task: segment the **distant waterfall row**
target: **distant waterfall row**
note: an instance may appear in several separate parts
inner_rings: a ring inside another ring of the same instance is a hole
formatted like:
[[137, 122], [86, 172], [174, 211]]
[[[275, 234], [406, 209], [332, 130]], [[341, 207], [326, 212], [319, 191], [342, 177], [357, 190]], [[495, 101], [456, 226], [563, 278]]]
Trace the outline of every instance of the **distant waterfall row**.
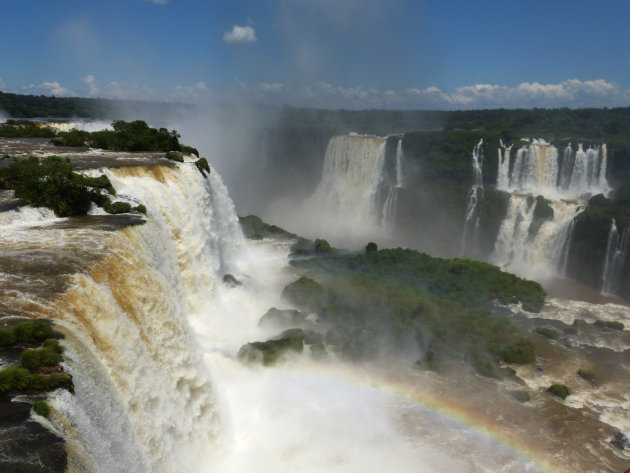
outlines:
[[561, 157], [556, 147], [541, 139], [534, 139], [529, 144], [517, 150], [515, 158], [511, 159], [512, 146], [506, 147], [502, 141], [498, 153], [498, 170], [497, 189], [509, 192], [531, 193], [554, 199], [577, 199], [582, 198], [586, 195], [594, 195], [600, 193], [606, 193], [610, 190], [606, 179], [607, 153], [606, 145], [590, 147], [585, 151], [581, 143], [575, 151], [570, 144], [566, 146]]

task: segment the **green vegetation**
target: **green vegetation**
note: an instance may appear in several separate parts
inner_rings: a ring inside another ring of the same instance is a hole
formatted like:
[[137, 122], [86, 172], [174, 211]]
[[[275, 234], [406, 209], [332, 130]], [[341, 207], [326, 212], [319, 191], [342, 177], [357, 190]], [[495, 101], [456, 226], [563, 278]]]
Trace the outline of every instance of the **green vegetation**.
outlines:
[[246, 238], [253, 239], [274, 238], [279, 239], [296, 238], [296, 235], [274, 225], [270, 225], [264, 222], [258, 217], [253, 215], [243, 217], [239, 217], [240, 224]]
[[0, 137], [5, 138], [15, 138], [32, 137], [49, 138], [55, 136], [55, 131], [51, 128], [40, 122], [25, 120], [16, 120], [10, 119], [0, 124]]
[[32, 156], [25, 160], [16, 162], [7, 168], [0, 169], [0, 186], [15, 190], [15, 196], [34, 206], [50, 208], [59, 216], [85, 215], [89, 209], [92, 199], [92, 193], [85, 184], [85, 178], [75, 173], [75, 169], [68, 159], [52, 156], [41, 161], [36, 157]]
[[76, 129], [73, 129], [67, 132], [58, 132], [56, 138], [51, 140], [51, 143], [57, 146], [82, 147], [86, 146], [88, 141], [90, 137], [90, 133], [85, 131]]
[[577, 375], [581, 377], [587, 381], [594, 384], [596, 379], [596, 373], [593, 371], [584, 369], [580, 369], [577, 371]]
[[550, 339], [558, 339], [560, 334], [559, 333], [559, 332], [553, 329], [542, 327], [536, 327], [534, 331], [538, 334]]
[[131, 211], [131, 204], [125, 202], [117, 201], [112, 203], [108, 198], [103, 204], [103, 209], [107, 212], [111, 214], [118, 214], [127, 213]]
[[519, 330], [506, 318], [493, 313], [494, 300], [503, 303], [522, 302], [532, 310], [539, 310], [546, 295], [538, 284], [522, 280], [491, 265], [470, 260], [447, 260], [436, 258], [411, 250], [394, 249], [354, 255], [338, 254], [291, 262], [314, 277], [303, 276], [283, 289], [283, 296], [302, 310], [317, 312], [326, 332], [325, 341], [339, 353], [352, 359], [372, 358], [383, 346], [394, 351], [415, 345], [425, 352], [425, 359], [419, 360], [417, 366], [433, 369], [442, 358], [453, 357], [467, 359], [481, 374], [496, 377], [512, 374], [498, 366], [499, 361], [514, 363], [527, 363], [535, 360], [533, 344], [523, 338], [528, 335]]
[[564, 385], [560, 384], [552, 384], [546, 391], [553, 395], [559, 397], [564, 400], [568, 396], [570, 395], [570, 391], [568, 387]]
[[622, 322], [614, 321], [606, 321], [598, 320], [594, 322], [595, 326], [606, 329], [623, 331], [624, 329], [624, 325]]
[[[131, 211], [131, 204], [123, 202], [112, 202], [99, 189], [105, 189], [114, 196], [115, 192], [107, 176], [90, 177], [79, 174], [69, 160], [56, 156], [51, 156], [41, 161], [36, 157], [32, 156], [24, 160], [15, 162], [7, 168], [0, 169], [0, 188], [4, 187], [15, 191], [15, 196], [34, 206], [51, 208], [57, 216], [62, 217], [80, 215], [85, 215], [91, 207], [91, 201], [103, 207], [106, 212], [113, 214], [127, 213]], [[141, 212], [145, 213], [146, 209], [142, 204], [134, 208]]]
[[291, 246], [291, 256], [310, 256], [317, 255], [315, 256], [330, 254], [334, 253], [335, 251], [326, 240], [322, 239], [309, 240], [301, 237], [298, 237], [297, 241]]
[[198, 159], [195, 162], [195, 164], [198, 169], [201, 173], [204, 178], [206, 178], [208, 174], [210, 174], [211, 170], [208, 161], [203, 157]]
[[526, 391], [519, 390], [517, 391], [512, 391], [509, 393], [513, 398], [522, 403], [527, 402], [531, 400], [530, 394]]
[[42, 400], [38, 400], [33, 403], [32, 408], [34, 413], [43, 417], [47, 418], [50, 414], [50, 407], [46, 401]]
[[183, 163], [184, 161], [183, 155], [181, 153], [174, 151], [168, 151], [165, 156], [166, 158], [167, 159], [178, 162]]
[[506, 363], [519, 364], [525, 364], [535, 362], [535, 353], [533, 344], [531, 342], [524, 340], [520, 340], [515, 343], [498, 350], [501, 359]]
[[41, 342], [42, 346], [38, 348], [29, 348], [22, 350], [20, 358], [20, 365], [7, 367], [0, 370], [0, 395], [6, 395], [10, 393], [25, 392], [44, 392], [62, 388], [73, 391], [72, 377], [62, 371], [58, 366], [62, 360], [61, 356], [63, 349], [56, 339], [49, 338], [52, 330], [49, 321], [29, 321], [0, 329], [2, 334], [2, 346], [16, 346]]
[[169, 131], [164, 128], [157, 129], [151, 128], [143, 120], [137, 120], [130, 122], [126, 122], [122, 120], [115, 120], [112, 124], [113, 130], [106, 130], [90, 133], [90, 145], [95, 148], [113, 150], [136, 151], [181, 151], [181, 146], [179, 140], [180, 136], [175, 130]]
[[63, 347], [58, 344], [57, 340], [51, 339], [45, 340], [42, 348], [34, 349], [26, 349], [21, 352], [20, 361], [21, 366], [32, 371], [36, 370], [41, 367], [51, 367], [59, 365], [62, 359]]
[[0, 346], [6, 346], [28, 344], [44, 341], [50, 337], [52, 330], [50, 322], [44, 321], [27, 321], [25, 322], [21, 322], [15, 325], [7, 327], [0, 327]]
[[366, 246], [365, 253], [368, 254], [376, 253], [378, 251], [378, 247], [376, 243], [372, 242], [369, 242]]
[[302, 353], [304, 348], [305, 340], [304, 332], [298, 329], [292, 329], [284, 332], [278, 337], [262, 342], [257, 342], [249, 343], [241, 347], [238, 353], [238, 358], [247, 362], [261, 362], [265, 365], [269, 365], [275, 363], [284, 355], [288, 353]]
[[137, 206], [132, 210], [134, 210], [141, 213], [146, 214], [147, 210], [145, 205], [141, 204]]

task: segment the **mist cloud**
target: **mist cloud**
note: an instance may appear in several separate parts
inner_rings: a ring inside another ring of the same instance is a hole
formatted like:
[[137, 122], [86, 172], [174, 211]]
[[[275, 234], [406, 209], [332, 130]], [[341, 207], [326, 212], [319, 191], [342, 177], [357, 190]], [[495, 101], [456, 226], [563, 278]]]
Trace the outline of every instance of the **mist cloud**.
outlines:
[[252, 43], [258, 41], [258, 38], [256, 37], [254, 29], [250, 26], [242, 26], [234, 25], [232, 31], [224, 33], [223, 38], [223, 42], [230, 44], [237, 44]]

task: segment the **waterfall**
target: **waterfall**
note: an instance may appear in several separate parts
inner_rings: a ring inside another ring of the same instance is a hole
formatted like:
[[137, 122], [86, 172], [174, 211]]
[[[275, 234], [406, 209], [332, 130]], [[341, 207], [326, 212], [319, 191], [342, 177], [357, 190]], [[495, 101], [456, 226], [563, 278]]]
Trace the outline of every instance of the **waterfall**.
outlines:
[[496, 264], [503, 267], [512, 272], [531, 278], [546, 278], [551, 276], [564, 274], [566, 267], [572, 230], [575, 216], [584, 208], [578, 204], [560, 201], [550, 203], [553, 210], [553, 218], [542, 223], [536, 231], [532, 232], [537, 201], [529, 196], [514, 194], [510, 198], [506, 215], [500, 227], [491, 260]]
[[483, 154], [483, 139], [481, 139], [474, 148], [472, 154], [473, 183], [469, 192], [462, 239], [462, 252], [465, 254], [470, 252], [475, 253], [479, 237], [479, 230], [480, 224], [478, 212], [478, 204], [483, 196], [483, 178], [482, 174]]
[[[570, 143], [564, 148], [561, 159], [556, 147], [541, 139], [535, 139], [518, 149], [512, 163], [510, 155], [511, 148], [499, 141], [497, 188], [511, 194], [507, 212], [499, 231], [491, 260], [523, 276], [530, 277], [564, 276], [567, 268], [575, 216], [579, 214], [591, 196], [600, 193], [607, 194], [610, 190], [606, 178], [607, 155], [606, 145], [592, 146], [585, 150], [581, 143], [575, 150]], [[535, 196], [542, 196], [549, 200], [554, 216], [540, 225], [532, 225], [536, 203]]]
[[619, 288], [623, 274], [623, 266], [625, 262], [630, 238], [630, 225], [626, 227], [621, 237], [617, 228], [615, 219], [613, 218], [608, 236], [602, 278], [601, 292], [605, 294], [614, 294]]
[[404, 187], [403, 184], [404, 175], [403, 170], [403, 161], [402, 138], [398, 140], [396, 153], [395, 168], [395, 174], [396, 178], [395, 185], [390, 187], [387, 197], [383, 206], [383, 215], [382, 222], [385, 224], [392, 224], [396, 219], [396, 213], [398, 206], [398, 201], [400, 190]]
[[497, 188], [500, 190], [507, 190], [509, 186], [510, 154], [511, 154], [512, 145], [506, 147], [502, 140], [500, 140], [500, 146], [498, 150], [498, 167]]
[[510, 150], [501, 142], [499, 146], [497, 188], [508, 192], [529, 193], [536, 195], [542, 195], [550, 199], [578, 199], [587, 200], [590, 196], [600, 193], [607, 194], [610, 190], [606, 178], [607, 156], [606, 145], [590, 147], [585, 151], [581, 143], [575, 152], [570, 143], [564, 148], [561, 161], [557, 148], [544, 140], [540, 139], [534, 139], [527, 145], [522, 147], [517, 150], [512, 168], [510, 171]]
[[[385, 155], [387, 138], [353, 134], [331, 137], [327, 147], [320, 182], [311, 196], [302, 203], [300, 211], [294, 216], [294, 203], [280, 214], [280, 223], [289, 226], [295, 226], [297, 221], [303, 235], [313, 238], [329, 238], [333, 244], [340, 246], [352, 246], [364, 244], [366, 238], [373, 238], [384, 230], [383, 209], [388, 190], [385, 168]], [[289, 212], [292, 217], [287, 221], [283, 220]]]
[[164, 167], [115, 169], [106, 171], [120, 198], [145, 203], [149, 220], [145, 224], [114, 232], [91, 231], [83, 240], [104, 242], [100, 248], [89, 250], [97, 262], [70, 278], [68, 289], [46, 308], [46, 317], [52, 317], [65, 336], [67, 369], [74, 377], [76, 395], [62, 391], [55, 393], [53, 426], [67, 441], [70, 463], [75, 470], [109, 473], [126, 472], [198, 472], [201, 468], [200, 454], [214, 443], [219, 427], [216, 411], [216, 399], [208, 368], [190, 324], [212, 312], [210, 302], [224, 271], [239, 272], [233, 260], [243, 246], [243, 237], [228, 196], [214, 170], [205, 180], [193, 165], [184, 164], [173, 170]]

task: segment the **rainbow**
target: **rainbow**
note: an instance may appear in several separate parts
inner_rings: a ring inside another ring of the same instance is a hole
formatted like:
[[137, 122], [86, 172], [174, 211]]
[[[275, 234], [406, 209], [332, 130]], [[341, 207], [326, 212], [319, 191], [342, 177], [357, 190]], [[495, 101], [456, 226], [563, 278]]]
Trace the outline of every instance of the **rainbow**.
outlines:
[[325, 380], [339, 382], [410, 403], [434, 414], [454, 422], [487, 440], [506, 449], [511, 455], [530, 463], [534, 469], [529, 471], [539, 471], [543, 473], [557, 473], [561, 471], [546, 458], [542, 457], [540, 453], [528, 446], [512, 433], [501, 429], [496, 425], [477, 413], [464, 409], [453, 400], [426, 391], [420, 390], [418, 386], [412, 386], [385, 376], [377, 377], [371, 376], [331, 363], [288, 363], [282, 367], [294, 375], [301, 376], [317, 377]]

